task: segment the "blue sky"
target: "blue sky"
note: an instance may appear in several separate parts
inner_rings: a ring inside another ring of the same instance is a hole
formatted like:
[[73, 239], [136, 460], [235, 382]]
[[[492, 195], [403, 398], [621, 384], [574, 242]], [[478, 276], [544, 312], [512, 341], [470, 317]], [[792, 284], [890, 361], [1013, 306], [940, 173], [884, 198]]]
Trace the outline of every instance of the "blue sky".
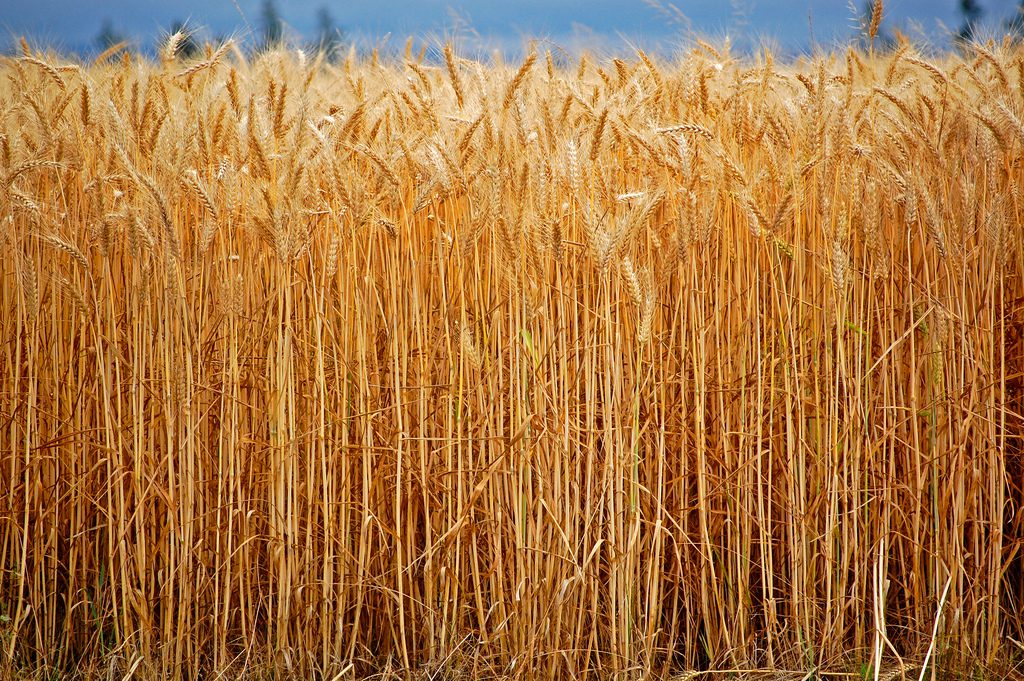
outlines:
[[[492, 46], [514, 51], [526, 37], [544, 37], [571, 51], [584, 45], [615, 50], [630, 41], [653, 51], [670, 51], [679, 41], [684, 28], [653, 8], [648, 0], [275, 0], [280, 13], [294, 34], [314, 35], [317, 9], [324, 6], [349, 37], [363, 44], [379, 44], [386, 35], [390, 46], [402, 46], [406, 37], [431, 38], [451, 35], [458, 26], [464, 48], [481, 49]], [[36, 44], [64, 50], [90, 50], [104, 18], [109, 18], [118, 32], [134, 37], [141, 46], [150, 45], [174, 20], [186, 20], [207, 36], [227, 34], [246, 35], [248, 26], [258, 30], [262, 0], [0, 0], [0, 46], [13, 43], [12, 36], [26, 35]], [[866, 0], [675, 0], [673, 4], [691, 20], [695, 31], [718, 41], [728, 34], [742, 47], [756, 46], [764, 36], [782, 51], [805, 51], [814, 42], [826, 45], [849, 39], [855, 31], [851, 2], [860, 9]], [[898, 26], [915, 38], [942, 44], [949, 30], [959, 27], [958, 0], [886, 0], [887, 26]], [[990, 26], [1014, 14], [1018, 0], [979, 0]]]

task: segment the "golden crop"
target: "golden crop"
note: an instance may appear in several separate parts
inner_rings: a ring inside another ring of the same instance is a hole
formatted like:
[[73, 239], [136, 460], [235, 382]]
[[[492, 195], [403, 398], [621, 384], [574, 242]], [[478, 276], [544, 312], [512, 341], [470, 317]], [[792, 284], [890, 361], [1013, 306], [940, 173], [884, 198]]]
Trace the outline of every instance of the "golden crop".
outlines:
[[962, 55], [926, 59], [904, 42], [892, 53], [854, 52], [777, 65], [768, 54], [743, 61], [702, 42], [670, 63], [647, 57], [563, 63], [533, 52], [519, 66], [466, 60], [453, 52], [327, 62], [278, 49], [249, 59], [229, 43], [183, 64], [171, 44], [158, 62], [107, 56], [88, 66], [29, 51], [2, 62], [0, 76], [0, 667], [153, 678], [271, 669], [300, 679], [412, 673], [428, 678], [628, 678], [703, 670], [842, 671], [917, 675], [921, 664], [1010, 660], [1024, 635], [1024, 249], [1023, 245], [1024, 55], [1014, 44], [973, 46]]

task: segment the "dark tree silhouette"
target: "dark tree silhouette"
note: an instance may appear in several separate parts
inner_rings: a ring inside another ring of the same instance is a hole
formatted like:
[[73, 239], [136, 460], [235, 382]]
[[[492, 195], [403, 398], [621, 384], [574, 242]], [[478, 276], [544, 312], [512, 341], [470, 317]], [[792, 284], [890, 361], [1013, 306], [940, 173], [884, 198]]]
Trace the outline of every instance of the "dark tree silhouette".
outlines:
[[317, 39], [315, 45], [315, 49], [324, 52], [327, 57], [330, 57], [337, 52], [341, 44], [342, 32], [336, 25], [332, 16], [326, 6], [321, 6], [317, 11]]
[[976, 0], [959, 0], [960, 12], [963, 18], [963, 22], [956, 36], [958, 42], [967, 42], [973, 38], [977, 24], [983, 14], [983, 10]]
[[104, 51], [116, 45], [125, 41], [124, 35], [116, 30], [111, 19], [108, 17], [103, 20], [98, 34], [95, 39], [95, 43], [100, 50]]
[[281, 42], [284, 35], [284, 23], [278, 11], [274, 0], [264, 0], [262, 5], [261, 14], [264, 47], [271, 47]]

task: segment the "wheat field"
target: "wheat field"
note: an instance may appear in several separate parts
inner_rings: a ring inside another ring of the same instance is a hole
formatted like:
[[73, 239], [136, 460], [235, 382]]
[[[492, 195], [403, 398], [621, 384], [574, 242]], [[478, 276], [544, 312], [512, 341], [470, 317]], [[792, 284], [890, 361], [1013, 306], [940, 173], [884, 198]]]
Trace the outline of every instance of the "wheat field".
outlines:
[[783, 63], [700, 42], [672, 57], [570, 58], [537, 47], [518, 63], [469, 59], [451, 47], [329, 59], [282, 48], [251, 56], [232, 44], [213, 45], [195, 62], [178, 59], [174, 36], [156, 58], [111, 52], [89, 63], [24, 48], [0, 64], [0, 675], [136, 678], [696, 679], [765, 674], [772, 678], [915, 678], [972, 668], [1010, 675], [1024, 657], [1024, 231], [1024, 51], [1006, 41], [928, 57], [904, 40], [892, 52], [856, 49]]

